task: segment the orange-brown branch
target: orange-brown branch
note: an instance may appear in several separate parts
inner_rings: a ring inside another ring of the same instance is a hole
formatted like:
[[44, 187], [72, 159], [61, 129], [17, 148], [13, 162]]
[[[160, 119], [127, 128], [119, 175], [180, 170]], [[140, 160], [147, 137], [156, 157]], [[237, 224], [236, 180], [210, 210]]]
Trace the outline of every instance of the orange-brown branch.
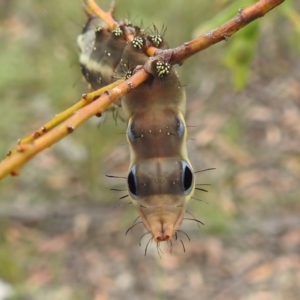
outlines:
[[83, 0], [89, 10], [94, 14], [104, 21], [107, 25], [110, 30], [112, 30], [117, 26], [117, 22], [113, 19], [112, 15], [114, 8], [114, 4], [112, 7], [110, 10], [111, 11], [106, 12], [100, 8], [94, 0]]
[[18, 175], [20, 167], [26, 163], [27, 161], [40, 152], [54, 144], [67, 135], [71, 133], [79, 126], [98, 112], [102, 112], [118, 98], [127, 93], [135, 87], [142, 83], [148, 77], [148, 73], [142, 68], [129, 79], [121, 83], [109, 91], [105, 92], [102, 96], [83, 108], [79, 110], [69, 118], [46, 134], [28, 144], [17, 146], [17, 151], [12, 155], [3, 160], [0, 165], [0, 179], [9, 174]]
[[232, 19], [223, 25], [199, 37], [176, 48], [172, 49], [172, 57], [170, 61], [171, 64], [181, 64], [188, 58], [196, 53], [201, 51], [222, 40], [226, 40], [230, 37], [236, 32], [244, 27], [248, 24], [257, 19], [264, 16], [268, 12], [284, 2], [286, 0], [261, 0], [256, 3], [248, 8], [240, 9], [236, 17]]
[[85, 95], [74, 105], [66, 110], [58, 114], [52, 119], [31, 134], [23, 138], [18, 141], [18, 146], [8, 154], [13, 155], [17, 152], [20, 145], [27, 144], [39, 138], [47, 133], [64, 121], [70, 117], [78, 110], [84, 107], [89, 104], [93, 101], [98, 98], [106, 91], [115, 87], [119, 84], [125, 80], [121, 79], [113, 83], [98, 90]]

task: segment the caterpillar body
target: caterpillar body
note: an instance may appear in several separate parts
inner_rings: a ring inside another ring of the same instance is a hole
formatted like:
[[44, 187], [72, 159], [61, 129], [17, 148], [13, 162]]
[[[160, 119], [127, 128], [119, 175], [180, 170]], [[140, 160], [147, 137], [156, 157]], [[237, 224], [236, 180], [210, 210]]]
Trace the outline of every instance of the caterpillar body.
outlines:
[[[152, 235], [153, 239], [157, 242], [172, 240], [182, 222], [188, 204], [195, 190], [194, 172], [189, 160], [186, 146], [187, 132], [185, 121], [186, 100], [185, 91], [180, 82], [176, 72], [165, 58], [153, 60], [151, 78], [124, 96], [121, 100], [121, 105], [128, 125], [126, 133], [130, 151], [130, 164], [127, 179], [127, 189], [131, 200], [137, 209], [145, 227]], [[148, 45], [165, 48], [168, 46], [160, 35], [147, 35], [139, 28], [123, 23], [113, 31], [109, 31], [98, 17], [88, 14], [88, 20], [78, 40], [82, 73], [93, 89], [97, 89], [111, 83], [115, 73], [119, 74], [123, 72], [125, 67], [129, 70], [124, 76], [130, 76], [131, 72], [136, 66], [143, 65], [150, 58], [144, 53]], [[135, 37], [132, 41], [126, 41], [125, 29]]]

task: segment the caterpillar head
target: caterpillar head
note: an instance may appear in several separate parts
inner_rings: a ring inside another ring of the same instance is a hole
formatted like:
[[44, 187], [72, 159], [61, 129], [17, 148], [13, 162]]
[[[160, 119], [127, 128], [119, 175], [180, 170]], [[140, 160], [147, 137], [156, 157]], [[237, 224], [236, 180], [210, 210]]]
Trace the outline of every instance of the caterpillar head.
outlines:
[[134, 205], [136, 206], [142, 221], [147, 230], [152, 234], [153, 238], [156, 242], [167, 241], [171, 240], [182, 222], [187, 205], [194, 191], [195, 186], [192, 169], [189, 162], [175, 157], [155, 158], [141, 161], [134, 164], [129, 171], [127, 182], [129, 194]]

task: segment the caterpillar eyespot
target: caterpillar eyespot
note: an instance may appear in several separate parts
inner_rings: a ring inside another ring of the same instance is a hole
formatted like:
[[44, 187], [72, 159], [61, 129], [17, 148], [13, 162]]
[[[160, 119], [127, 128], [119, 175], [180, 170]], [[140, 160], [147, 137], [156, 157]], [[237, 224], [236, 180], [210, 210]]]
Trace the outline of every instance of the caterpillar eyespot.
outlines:
[[[178, 228], [182, 223], [187, 206], [195, 190], [194, 172], [189, 160], [186, 147], [187, 131], [184, 118], [186, 107], [185, 89], [180, 83], [177, 73], [168, 62], [168, 57], [152, 60], [150, 66], [151, 78], [121, 98], [121, 106], [128, 124], [126, 134], [130, 152], [130, 163], [127, 178], [127, 188], [129, 197], [136, 208], [146, 229], [151, 233], [155, 242], [169, 241], [177, 237]], [[153, 34], [147, 35], [138, 27], [134, 27], [126, 21], [120, 22], [121, 25], [110, 32], [97, 17], [91, 16], [78, 39], [79, 47], [81, 51], [80, 59], [83, 75], [94, 89], [100, 88], [119, 76], [127, 79], [131, 77], [136, 66], [144, 65], [149, 58], [145, 52], [147, 46], [163, 47], [167, 45], [155, 27]], [[134, 37], [131, 42], [127, 42], [122, 26], [129, 26], [124, 29], [129, 30]]]
[[182, 161], [182, 180], [184, 192], [186, 194], [188, 194], [192, 188], [193, 178], [193, 173], [188, 164], [184, 161]]
[[137, 197], [137, 180], [135, 172], [136, 172], [135, 169], [136, 169], [134, 165], [129, 172], [127, 180], [128, 188], [128, 190], [132, 198], [136, 199]]

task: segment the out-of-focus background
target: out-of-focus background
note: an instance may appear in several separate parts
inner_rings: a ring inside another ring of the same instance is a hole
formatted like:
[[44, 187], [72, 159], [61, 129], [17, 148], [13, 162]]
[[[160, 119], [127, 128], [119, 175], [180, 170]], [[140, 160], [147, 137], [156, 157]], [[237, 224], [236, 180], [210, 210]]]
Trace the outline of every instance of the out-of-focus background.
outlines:
[[[182, 228], [190, 237], [190, 241], [183, 235], [185, 254], [180, 242], [174, 242], [172, 255], [165, 246], [160, 258], [154, 244], [150, 245], [145, 258], [146, 236], [139, 247], [139, 240], [144, 231], [140, 224], [125, 236], [125, 232], [133, 223], [137, 214], [131, 205], [117, 205], [127, 203], [118, 199], [126, 193], [109, 191], [113, 188], [125, 188], [125, 180], [108, 178], [104, 174], [126, 176], [129, 160], [129, 154], [124, 133], [125, 125], [121, 120], [116, 123], [109, 113], [102, 121], [95, 117], [78, 129], [70, 136], [36, 157], [22, 169], [20, 177], [8, 177], [0, 182], [0, 300], [5, 299], [4, 294], [10, 294], [10, 299], [50, 300], [160, 299], [252, 299], [299, 299], [300, 287], [300, 73], [300, 2], [288, 1], [231, 38], [200, 53], [177, 68], [188, 95], [187, 123], [190, 127], [188, 146], [191, 161], [196, 171], [213, 167], [217, 170], [196, 174], [197, 183], [209, 183], [209, 193], [196, 193], [195, 197], [204, 201], [191, 203], [189, 211], [206, 224], [198, 228], [195, 222], [185, 221]], [[0, 157], [4, 157], [20, 138], [40, 127], [57, 113], [74, 104], [87, 89], [79, 70], [76, 39], [85, 21], [81, 1], [65, 1], [1, 0], [0, 8]], [[166, 38], [172, 48], [218, 26], [236, 14], [238, 9], [255, 2], [222, 0], [204, 1], [162, 1], [118, 0], [116, 15], [117, 19], [128, 18], [133, 22], [146, 28], [167, 26]], [[103, 8], [109, 8], [109, 1], [98, 1]]]

